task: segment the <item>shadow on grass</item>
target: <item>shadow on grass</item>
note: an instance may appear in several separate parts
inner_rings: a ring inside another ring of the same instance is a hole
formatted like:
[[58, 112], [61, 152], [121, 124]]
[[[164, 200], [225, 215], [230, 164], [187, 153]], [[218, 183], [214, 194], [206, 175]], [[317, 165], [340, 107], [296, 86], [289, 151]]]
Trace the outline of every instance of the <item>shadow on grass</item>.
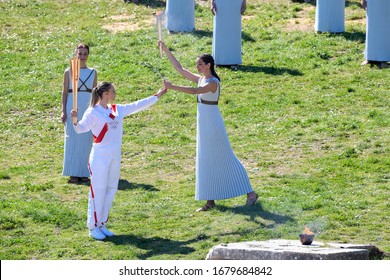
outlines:
[[117, 245], [124, 245], [128, 244], [133, 245], [140, 249], [146, 250], [147, 252], [136, 256], [140, 259], [148, 259], [148, 258], [166, 254], [170, 255], [174, 255], [178, 254], [185, 255], [189, 254], [195, 251], [196, 249], [186, 246], [198, 240], [196, 239], [185, 241], [177, 241], [158, 237], [146, 238], [130, 234], [128, 235], [118, 235], [106, 239], [106, 242], [111, 242]]
[[[189, 246], [190, 245], [200, 241], [208, 240], [213, 237], [205, 234], [200, 234], [194, 238], [184, 241], [180, 241], [158, 237], [152, 237], [148, 238], [131, 234], [126, 234], [124, 235], [117, 235], [106, 239], [104, 242], [110, 242], [116, 245], [132, 245], [146, 252], [137, 255], [137, 258], [143, 260], [162, 255], [188, 255], [196, 251], [195, 249]], [[250, 220], [269, 229], [274, 227], [274, 225], [294, 220], [290, 217], [272, 213], [264, 210], [259, 202], [254, 205], [250, 206], [228, 207], [219, 205], [212, 211], [230, 212], [244, 216], [248, 216]], [[248, 229], [232, 232], [225, 232], [218, 234], [218, 236], [241, 235], [251, 233], [254, 229]], [[275, 223], [271, 225], [264, 225], [263, 223], [256, 221], [257, 217], [267, 220], [271, 220]]]
[[280, 68], [269, 66], [265, 66], [245, 65], [242, 65], [238, 66], [238, 71], [245, 72], [250, 72], [254, 73], [263, 72], [267, 74], [274, 75], [281, 75], [288, 74], [292, 76], [303, 76], [303, 73], [297, 70], [285, 68]]
[[166, 5], [165, 1], [159, 0], [139, 0], [138, 3], [133, 3], [133, 0], [126, 0], [125, 2], [129, 3], [130, 4], [140, 5], [144, 5], [144, 6], [153, 8], [158, 7], [165, 7]]
[[155, 186], [145, 184], [133, 183], [123, 179], [120, 179], [119, 182], [118, 186], [118, 190], [125, 190], [142, 189], [148, 191], [158, 191], [160, 190], [154, 187]]
[[[230, 207], [217, 205], [216, 209], [222, 212], [229, 212], [240, 215], [247, 216], [249, 220], [261, 225], [268, 229], [273, 228], [278, 224], [282, 224], [288, 222], [292, 222], [295, 220], [288, 216], [272, 213], [267, 211], [263, 209], [262, 205], [258, 202], [254, 205], [250, 206], [246, 206]], [[260, 221], [256, 221], [256, 218], [262, 218], [260, 219], [274, 222], [271, 224], [265, 224]]]
[[338, 33], [320, 32], [316, 33], [319, 35], [323, 35], [329, 37], [343, 37], [348, 41], [356, 41], [360, 43], [365, 43], [366, 35], [366, 33], [365, 32], [358, 31], [354, 32], [342, 32]]
[[207, 30], [195, 30], [193, 33], [194, 36], [199, 37], [208, 37], [212, 38], [213, 36], [213, 31]]
[[366, 33], [364, 32], [344, 32], [339, 35], [343, 36], [346, 40], [351, 41], [355, 41], [359, 42], [364, 43], [366, 39]]
[[[358, 3], [349, 1], [345, 1], [345, 7], [355, 7], [362, 8], [363, 10], [361, 3]], [[305, 0], [291, 0], [291, 2], [302, 3], [309, 4], [315, 6], [316, 6], [316, 2], [315, 0], [311, 0], [306, 2]]]
[[242, 32], [242, 40], [246, 42], [256, 42], [256, 41], [252, 36], [245, 32]]
[[[192, 34], [197, 37], [209, 37], [211, 40], [213, 37], [213, 31], [211, 30], [202, 30], [196, 29]], [[245, 32], [242, 32], [242, 40], [246, 42], [256, 42], [256, 40], [249, 34]]]

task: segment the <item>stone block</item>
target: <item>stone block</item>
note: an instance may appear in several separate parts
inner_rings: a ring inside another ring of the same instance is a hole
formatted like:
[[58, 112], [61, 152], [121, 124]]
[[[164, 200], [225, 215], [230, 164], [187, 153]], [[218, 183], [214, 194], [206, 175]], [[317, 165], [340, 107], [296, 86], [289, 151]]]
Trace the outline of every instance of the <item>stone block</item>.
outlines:
[[369, 260], [369, 245], [353, 245], [333, 243], [327, 244], [321, 242], [315, 241], [310, 245], [303, 245], [297, 240], [269, 240], [267, 241], [257, 241], [236, 243], [222, 244], [213, 247], [207, 255], [206, 260]]

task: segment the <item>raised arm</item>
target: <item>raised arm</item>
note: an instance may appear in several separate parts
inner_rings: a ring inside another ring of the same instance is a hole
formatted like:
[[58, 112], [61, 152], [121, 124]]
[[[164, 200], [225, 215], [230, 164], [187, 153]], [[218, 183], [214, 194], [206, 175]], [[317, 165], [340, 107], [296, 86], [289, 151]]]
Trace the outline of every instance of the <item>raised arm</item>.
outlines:
[[213, 81], [209, 82], [203, 86], [196, 87], [182, 86], [174, 85], [168, 81], [164, 80], [163, 82], [164, 84], [164, 88], [182, 92], [190, 94], [202, 94], [210, 92], [216, 92], [218, 87], [217, 82]]
[[122, 106], [124, 109], [124, 115], [126, 116], [140, 112], [146, 109], [156, 103], [158, 99], [162, 97], [167, 91], [165, 88], [160, 88], [157, 93], [149, 97], [136, 101], [135, 102], [123, 105], [116, 105], [118, 106]]
[[202, 76], [193, 73], [186, 69], [182, 67], [182, 66], [178, 60], [177, 60], [166, 46], [164, 42], [160, 41], [158, 43], [159, 45], [166, 54], [176, 71], [177, 71], [183, 76], [189, 80], [193, 82], [197, 83], [199, 79]]

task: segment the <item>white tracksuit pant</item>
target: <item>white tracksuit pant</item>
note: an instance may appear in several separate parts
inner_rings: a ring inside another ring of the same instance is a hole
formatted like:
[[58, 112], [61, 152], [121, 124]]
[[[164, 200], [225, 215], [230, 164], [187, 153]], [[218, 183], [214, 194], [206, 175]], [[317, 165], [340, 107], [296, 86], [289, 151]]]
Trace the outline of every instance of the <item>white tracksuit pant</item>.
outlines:
[[99, 227], [104, 225], [108, 221], [108, 217], [118, 186], [120, 175], [120, 166], [121, 158], [110, 157], [106, 157], [103, 159], [96, 157], [91, 154], [89, 167], [90, 171], [91, 182], [88, 203], [88, 210], [87, 225], [90, 230], [97, 226]]
[[157, 102], [158, 99], [155, 95], [132, 103], [124, 105], [111, 105], [106, 109], [99, 105], [87, 109], [82, 119], [74, 128], [77, 133], [82, 133], [91, 130], [94, 138], [94, 142], [89, 160], [89, 166], [91, 181], [88, 204], [88, 210], [87, 227], [91, 230], [95, 227], [102, 227], [108, 220], [109, 212], [111, 208], [118, 186], [120, 175], [121, 149], [123, 129], [123, 121], [124, 117], [143, 110]]

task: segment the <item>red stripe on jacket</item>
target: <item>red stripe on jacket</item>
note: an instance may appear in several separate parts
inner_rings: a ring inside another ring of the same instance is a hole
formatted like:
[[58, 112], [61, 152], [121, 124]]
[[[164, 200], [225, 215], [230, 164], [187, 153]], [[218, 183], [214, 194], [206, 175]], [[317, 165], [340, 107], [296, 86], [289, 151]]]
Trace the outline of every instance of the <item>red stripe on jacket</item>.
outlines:
[[98, 136], [93, 135], [94, 141], [96, 143], [100, 143], [103, 139], [108, 130], [108, 124], [106, 123], [102, 129]]
[[[93, 135], [94, 141], [96, 143], [100, 143], [103, 139], [108, 130], [108, 124], [106, 123], [101, 131], [98, 136]], [[117, 114], [117, 109], [116, 104], [112, 104], [111, 107], [112, 112], [110, 113], [109, 117], [113, 120], [114, 120]]]
[[111, 107], [112, 113], [110, 113], [109, 117], [114, 120], [116, 115], [117, 115], [117, 109], [116, 104], [112, 104]]

